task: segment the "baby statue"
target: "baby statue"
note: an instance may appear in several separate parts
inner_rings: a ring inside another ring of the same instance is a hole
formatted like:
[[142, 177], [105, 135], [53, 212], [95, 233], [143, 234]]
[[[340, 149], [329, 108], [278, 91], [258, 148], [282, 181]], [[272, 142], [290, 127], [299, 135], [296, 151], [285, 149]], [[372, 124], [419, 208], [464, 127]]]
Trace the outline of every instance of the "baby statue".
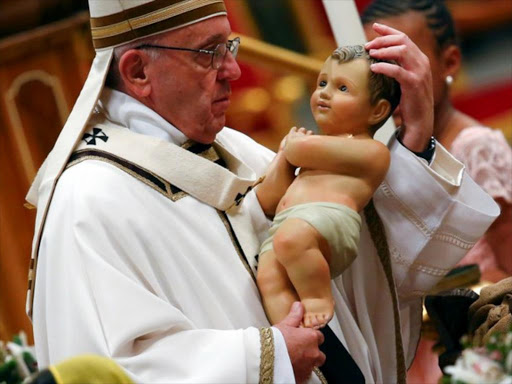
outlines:
[[262, 243], [259, 259], [257, 281], [267, 315], [272, 324], [280, 322], [288, 313], [293, 302], [300, 300], [305, 308], [303, 323], [305, 327], [321, 328], [333, 317], [334, 309], [330, 280], [343, 272], [356, 257], [362, 220], [358, 213], [363, 209], [385, 177], [390, 163], [390, 155], [386, 146], [373, 139], [374, 132], [381, 127], [399, 103], [401, 93], [399, 85], [393, 78], [371, 72], [370, 65], [379, 61], [371, 58], [362, 45], [339, 47], [325, 62], [319, 75], [316, 88], [311, 97], [310, 104], [314, 118], [323, 135], [315, 135], [303, 128], [293, 128], [283, 140], [275, 158], [270, 164], [265, 178], [255, 191], [266, 216], [275, 216], [269, 238]]

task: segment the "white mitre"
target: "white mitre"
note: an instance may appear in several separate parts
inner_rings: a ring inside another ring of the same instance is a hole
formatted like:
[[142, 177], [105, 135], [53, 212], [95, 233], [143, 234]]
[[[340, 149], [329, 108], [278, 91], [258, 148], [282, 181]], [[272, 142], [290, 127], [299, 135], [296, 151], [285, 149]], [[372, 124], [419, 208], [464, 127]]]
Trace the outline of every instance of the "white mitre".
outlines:
[[[189, 25], [214, 17], [227, 14], [224, 0], [89, 0], [91, 31], [96, 55], [87, 79], [69, 117], [52, 150], [39, 170], [26, 198], [29, 204], [38, 208], [36, 219], [34, 241], [32, 247], [32, 264], [35, 264], [43, 225], [57, 181], [64, 169], [70, 156], [82, 137], [90, 117], [102, 92], [114, 52], [114, 48], [147, 36], [158, 34]], [[35, 265], [31, 265], [29, 279], [29, 293], [27, 299], [27, 310], [31, 307], [34, 279]]]

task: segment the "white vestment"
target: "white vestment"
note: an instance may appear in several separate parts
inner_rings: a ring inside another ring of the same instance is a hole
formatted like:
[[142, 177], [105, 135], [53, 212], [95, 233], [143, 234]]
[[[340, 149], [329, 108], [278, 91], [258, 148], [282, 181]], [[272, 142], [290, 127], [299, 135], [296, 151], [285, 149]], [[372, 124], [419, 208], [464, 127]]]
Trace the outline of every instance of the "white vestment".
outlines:
[[[59, 179], [46, 221], [40, 246], [33, 314], [34, 333], [38, 360], [42, 367], [80, 353], [94, 353], [113, 357], [137, 382], [152, 383], [239, 383], [259, 381], [261, 344], [258, 327], [269, 327], [252, 272], [237, 250], [227, 222], [219, 211], [189, 196], [173, 201], [126, 172], [107, 162], [88, 160], [70, 167]], [[493, 200], [463, 173], [463, 166], [438, 145], [435, 162], [430, 167], [394, 140], [390, 145], [392, 160], [389, 173], [373, 199], [385, 226], [391, 253], [400, 309], [403, 342], [408, 362], [414, 355], [421, 322], [421, 297], [458, 261], [486, 230], [499, 212]], [[367, 382], [391, 383], [396, 381], [395, 344], [393, 308], [386, 278], [364, 223], [358, 257], [342, 275], [333, 281], [335, 316], [330, 325], [362, 370]], [[103, 106], [111, 120], [136, 132], [180, 145], [187, 140], [179, 131], [150, 110], [123, 94], [104, 90]], [[274, 154], [241, 133], [225, 128], [218, 136], [219, 141], [258, 175], [262, 175]], [[262, 242], [269, 225], [252, 191], [242, 203], [251, 213], [253, 230]], [[276, 360], [276, 376], [290, 373], [289, 359]], [[285, 346], [277, 333], [276, 354]], [[255, 255], [246, 255], [249, 265], [253, 265]]]

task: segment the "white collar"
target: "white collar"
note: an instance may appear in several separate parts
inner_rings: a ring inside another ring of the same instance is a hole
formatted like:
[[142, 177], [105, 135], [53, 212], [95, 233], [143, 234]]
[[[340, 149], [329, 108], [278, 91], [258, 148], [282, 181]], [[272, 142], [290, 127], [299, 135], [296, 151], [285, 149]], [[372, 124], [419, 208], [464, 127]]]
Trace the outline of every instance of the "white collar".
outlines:
[[154, 111], [132, 97], [124, 93], [105, 87], [100, 97], [98, 104], [99, 109], [105, 114], [108, 120], [126, 127], [132, 131], [137, 133], [154, 137], [176, 144], [180, 146], [188, 140], [186, 136], [174, 126]]

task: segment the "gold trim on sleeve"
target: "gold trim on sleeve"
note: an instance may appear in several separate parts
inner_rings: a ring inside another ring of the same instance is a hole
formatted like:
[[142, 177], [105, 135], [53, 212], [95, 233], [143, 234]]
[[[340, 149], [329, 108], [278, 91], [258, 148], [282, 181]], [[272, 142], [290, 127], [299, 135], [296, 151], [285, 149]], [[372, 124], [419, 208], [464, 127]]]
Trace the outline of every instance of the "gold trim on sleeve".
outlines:
[[317, 376], [322, 384], [328, 384], [328, 382], [327, 380], [320, 369], [317, 367], [316, 366], [313, 370], [313, 371]]
[[261, 344], [260, 365], [260, 377], [259, 384], [273, 384], [274, 368], [274, 362], [275, 354], [273, 334], [272, 328], [266, 328], [260, 328], [260, 340]]

